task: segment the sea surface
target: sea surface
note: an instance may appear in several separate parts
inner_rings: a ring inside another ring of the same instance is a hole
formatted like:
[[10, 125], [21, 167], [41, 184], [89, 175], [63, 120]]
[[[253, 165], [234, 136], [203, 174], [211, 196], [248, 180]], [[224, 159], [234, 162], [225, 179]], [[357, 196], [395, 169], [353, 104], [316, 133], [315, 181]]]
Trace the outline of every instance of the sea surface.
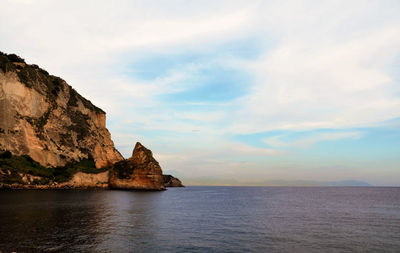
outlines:
[[6, 190], [0, 191], [0, 252], [182, 252], [400, 252], [400, 188], [360, 187], [186, 187], [184, 188], [171, 188], [163, 192], [143, 192], [94, 190], [88, 191], [19, 190], [15, 191]]

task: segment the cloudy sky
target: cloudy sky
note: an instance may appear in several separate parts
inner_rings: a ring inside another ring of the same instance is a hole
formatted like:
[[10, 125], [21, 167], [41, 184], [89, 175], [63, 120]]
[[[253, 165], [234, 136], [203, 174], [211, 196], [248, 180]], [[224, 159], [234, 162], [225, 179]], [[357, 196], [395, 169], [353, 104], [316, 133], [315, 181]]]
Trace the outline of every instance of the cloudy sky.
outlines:
[[152, 150], [165, 171], [180, 176], [187, 184], [214, 182], [228, 184], [238, 184], [282, 180], [290, 181], [297, 180], [330, 181], [356, 179], [379, 185], [400, 185], [400, 2], [396, 0], [346, 1], [207, 1], [105, 1], [0, 0], [0, 51], [14, 53], [64, 79], [84, 96], [107, 112], [107, 126], [117, 147], [125, 157], [129, 157], [137, 140]]

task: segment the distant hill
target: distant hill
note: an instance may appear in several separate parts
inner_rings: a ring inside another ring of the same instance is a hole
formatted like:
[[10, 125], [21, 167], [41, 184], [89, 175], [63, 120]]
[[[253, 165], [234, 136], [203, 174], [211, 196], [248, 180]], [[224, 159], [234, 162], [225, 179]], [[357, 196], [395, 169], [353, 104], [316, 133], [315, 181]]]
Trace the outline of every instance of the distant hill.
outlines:
[[366, 182], [357, 180], [344, 180], [340, 181], [324, 182], [323, 182], [325, 185], [330, 186], [372, 186], [372, 185]]
[[185, 178], [186, 185], [199, 185], [222, 186], [282, 186], [373, 186], [367, 182], [356, 180], [352, 180], [330, 181], [323, 181], [301, 180], [279, 180], [247, 181], [236, 179], [223, 179], [215, 177], [209, 176], [210, 177], [189, 178]]

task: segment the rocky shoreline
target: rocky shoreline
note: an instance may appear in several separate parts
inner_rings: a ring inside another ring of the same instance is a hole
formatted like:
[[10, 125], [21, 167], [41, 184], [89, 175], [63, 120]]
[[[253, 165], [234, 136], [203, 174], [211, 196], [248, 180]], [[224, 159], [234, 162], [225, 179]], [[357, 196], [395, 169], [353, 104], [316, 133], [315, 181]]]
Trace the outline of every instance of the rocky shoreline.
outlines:
[[[0, 183], [0, 190], [132, 190], [130, 189], [120, 188], [110, 187], [109, 184], [100, 184], [89, 186], [77, 186], [66, 184], [60, 184], [38, 185], [34, 185], [12, 184], [6, 184]], [[158, 190], [149, 189], [143, 188], [136, 188], [135, 191], [160, 191]], [[184, 187], [183, 185], [177, 186], [173, 186], [169, 185], [164, 187], [167, 187], [165, 188], [174, 187]], [[164, 189], [162, 190], [166, 190], [168, 189]]]
[[[27, 189], [50, 190], [97, 189], [118, 189], [142, 191], [159, 191], [166, 190], [167, 187], [185, 187], [180, 180], [170, 175], [163, 175], [162, 170], [159, 164], [154, 158], [151, 151], [138, 142], [136, 145], [131, 158], [119, 162], [113, 165], [109, 170], [92, 173], [87, 173], [80, 171], [73, 174], [72, 178], [67, 181], [59, 182], [51, 180], [47, 183], [36, 183], [43, 180], [43, 177], [33, 175], [19, 172], [17, 174], [20, 179], [19, 183], [15, 183], [0, 182], [0, 189]], [[10, 170], [3, 171], [0, 164], [0, 179], [5, 176], [11, 174]], [[4, 161], [4, 157], [0, 161]]]
[[12, 184], [1, 184], [0, 182], [0, 190], [77, 190], [98, 189], [106, 190], [110, 189], [108, 185], [108, 184], [92, 186], [76, 186], [61, 184], [41, 185], [32, 185]]

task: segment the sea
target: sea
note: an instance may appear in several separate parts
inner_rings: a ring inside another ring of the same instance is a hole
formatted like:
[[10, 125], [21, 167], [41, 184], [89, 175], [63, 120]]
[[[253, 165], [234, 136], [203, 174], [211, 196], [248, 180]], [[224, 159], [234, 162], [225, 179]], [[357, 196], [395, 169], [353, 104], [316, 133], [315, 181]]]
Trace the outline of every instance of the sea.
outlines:
[[378, 187], [224, 187], [190, 186], [183, 188], [171, 188], [162, 192], [141, 192], [109, 190], [0, 190], [0, 252], [183, 252], [400, 252], [400, 188]]

